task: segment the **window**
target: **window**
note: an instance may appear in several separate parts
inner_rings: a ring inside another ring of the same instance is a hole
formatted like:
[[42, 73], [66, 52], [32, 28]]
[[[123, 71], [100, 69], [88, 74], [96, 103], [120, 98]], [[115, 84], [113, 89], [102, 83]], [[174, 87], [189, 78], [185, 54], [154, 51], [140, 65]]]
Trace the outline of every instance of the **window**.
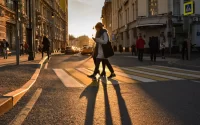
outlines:
[[158, 1], [156, 0], [149, 0], [149, 16], [153, 16], [158, 14]]
[[174, 9], [173, 14], [176, 15], [180, 15], [180, 0], [173, 0], [173, 11]]
[[133, 22], [135, 19], [135, 7], [133, 3], [132, 6], [133, 11], [132, 9], [133, 17]]

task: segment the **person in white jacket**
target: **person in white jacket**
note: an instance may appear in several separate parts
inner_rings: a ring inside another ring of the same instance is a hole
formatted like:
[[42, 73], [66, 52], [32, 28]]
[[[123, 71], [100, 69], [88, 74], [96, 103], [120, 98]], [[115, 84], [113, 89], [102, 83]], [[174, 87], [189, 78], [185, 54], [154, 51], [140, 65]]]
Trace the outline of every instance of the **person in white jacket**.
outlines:
[[[103, 29], [103, 24], [99, 22], [99, 23], [96, 24], [95, 28], [97, 32], [96, 35], [96, 37], [92, 39], [96, 42], [96, 46], [94, 52], [95, 50], [94, 55], [96, 57], [92, 57], [95, 58], [95, 69], [93, 74], [88, 76], [89, 77], [93, 79], [96, 79], [96, 76], [99, 72], [99, 66], [101, 62], [105, 65], [107, 66], [111, 73], [111, 75], [107, 78], [112, 78], [116, 76], [112, 67], [109, 61], [104, 56], [105, 53], [104, 52], [102, 46], [102, 44], [107, 44], [109, 42], [109, 38], [108, 35], [107, 30]], [[102, 71], [101, 76], [106, 76], [105, 67], [103, 67], [103, 73]]]

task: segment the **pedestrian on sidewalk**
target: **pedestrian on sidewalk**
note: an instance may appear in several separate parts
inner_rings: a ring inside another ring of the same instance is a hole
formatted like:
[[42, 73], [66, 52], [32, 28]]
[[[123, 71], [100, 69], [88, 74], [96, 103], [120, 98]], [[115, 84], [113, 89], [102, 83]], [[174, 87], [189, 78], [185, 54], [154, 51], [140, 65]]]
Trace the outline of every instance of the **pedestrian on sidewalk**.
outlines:
[[187, 40], [184, 40], [182, 44], [182, 59], [185, 60], [185, 56], [186, 56], [186, 60], [188, 60], [188, 53]]
[[44, 52], [47, 52], [48, 60], [49, 58], [49, 53], [50, 43], [49, 39], [45, 36], [43, 38], [43, 43], [42, 41], [43, 46], [42, 51], [42, 59], [43, 57]]
[[[106, 29], [103, 29], [103, 24], [100, 22], [96, 24], [95, 28], [97, 32], [96, 31], [96, 35], [95, 38], [92, 39], [96, 42], [95, 53], [94, 51], [95, 56], [94, 57], [96, 58], [93, 58], [95, 63], [95, 69], [92, 75], [88, 75], [88, 77], [94, 79], [92, 80], [96, 80], [96, 76], [99, 72], [99, 67], [101, 62], [105, 65], [107, 66], [111, 73], [109, 77], [108, 77], [109, 79], [114, 77], [116, 76], [112, 67], [110, 63], [107, 58], [108, 56], [109, 58], [112, 53], [109, 52], [112, 50], [107, 50], [104, 48], [108, 48], [109, 45], [111, 49], [112, 49], [109, 39], [109, 37]], [[102, 71], [101, 76], [106, 76], [105, 67], [104, 65], [103, 69], [103, 73]]]
[[8, 57], [9, 44], [8, 43], [4, 38], [3, 41], [2, 45], [4, 58], [5, 59], [9, 58]]
[[139, 61], [143, 61], [143, 57], [144, 49], [145, 42], [143, 38], [142, 37], [141, 32], [139, 35], [138, 41], [137, 39], [136, 45], [138, 52], [138, 59]]
[[133, 52], [136, 56], [136, 47], [134, 43], [131, 47], [132, 55], [133, 57]]
[[26, 41], [24, 45], [25, 53], [28, 54], [28, 50], [29, 46], [27, 42]]
[[119, 46], [119, 52], [122, 53], [123, 52], [123, 48], [121, 44]]
[[150, 37], [149, 45], [151, 53], [151, 58], [150, 56], [151, 60], [152, 61], [156, 62], [156, 54], [159, 48], [159, 43], [157, 37], [151, 36], [153, 37]]
[[162, 55], [162, 59], [165, 59], [165, 48], [166, 40], [164, 34], [164, 32], [162, 32], [160, 36], [160, 48]]

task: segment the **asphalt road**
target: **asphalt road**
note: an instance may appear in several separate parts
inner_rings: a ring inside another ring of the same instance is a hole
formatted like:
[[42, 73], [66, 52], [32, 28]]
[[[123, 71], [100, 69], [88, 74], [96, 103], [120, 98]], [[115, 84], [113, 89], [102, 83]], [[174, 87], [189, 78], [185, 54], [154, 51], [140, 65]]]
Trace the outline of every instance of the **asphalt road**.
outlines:
[[[148, 82], [140, 82], [137, 80], [131, 80], [133, 73], [127, 71], [123, 73], [119, 69], [128, 68], [137, 70], [137, 66], [151, 68], [153, 65], [168, 66], [172, 67], [167, 62], [161, 61], [155, 64], [148, 61], [140, 62], [136, 59], [118, 55], [109, 60], [115, 65], [117, 74], [122, 75], [111, 81], [111, 84], [106, 84], [99, 80], [94, 82], [86, 78], [86, 74], [93, 70], [85, 70], [81, 73], [77, 70], [83, 70], [83, 68], [93, 68], [93, 61], [86, 56], [76, 55], [72, 56], [68, 55], [58, 55], [52, 57], [45, 68], [44, 66], [36, 83], [15, 107], [11, 111], [0, 117], [0, 125], [8, 125], [13, 119], [22, 118], [19, 114], [31, 99], [34, 93], [39, 89], [42, 89], [41, 94], [33, 107], [27, 115], [22, 121], [23, 125], [84, 125], [105, 125], [165, 125], [200, 125], [200, 90], [199, 92], [200, 84], [199, 79], [194, 79], [190, 77], [198, 77], [198, 73], [192, 71], [193, 75], [189, 76], [182, 74], [186, 71], [175, 71], [172, 69], [165, 69], [166, 72], [177, 72], [180, 74], [172, 75], [174, 77], [180, 77], [183, 79], [177, 80], [169, 80], [152, 75], [152, 76], [141, 74], [140, 77], [145, 77], [149, 79], [153, 79], [156, 81]], [[71, 81], [64, 81], [63, 77], [67, 77], [71, 76], [80, 83], [84, 87], [67, 87], [69, 84], [73, 86], [75, 83]], [[65, 73], [58, 72], [55, 71], [64, 71]], [[155, 69], [161, 69], [162, 67], [154, 68]], [[141, 68], [140, 71], [146, 70]], [[185, 67], [184, 68], [189, 69], [189, 67]], [[69, 76], [65, 74], [66, 73], [70, 75]], [[123, 74], [128, 74], [127, 76]], [[142, 78], [137, 78], [142, 80]], [[154, 71], [149, 72], [153, 73]]]

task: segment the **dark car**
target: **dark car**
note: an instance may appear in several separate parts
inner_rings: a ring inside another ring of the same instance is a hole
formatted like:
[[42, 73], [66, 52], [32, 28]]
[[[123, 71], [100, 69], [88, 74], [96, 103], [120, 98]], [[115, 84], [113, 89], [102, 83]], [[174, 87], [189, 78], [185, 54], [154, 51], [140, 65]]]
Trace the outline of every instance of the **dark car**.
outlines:
[[65, 54], [74, 54], [75, 52], [72, 46], [67, 46], [65, 52]]

